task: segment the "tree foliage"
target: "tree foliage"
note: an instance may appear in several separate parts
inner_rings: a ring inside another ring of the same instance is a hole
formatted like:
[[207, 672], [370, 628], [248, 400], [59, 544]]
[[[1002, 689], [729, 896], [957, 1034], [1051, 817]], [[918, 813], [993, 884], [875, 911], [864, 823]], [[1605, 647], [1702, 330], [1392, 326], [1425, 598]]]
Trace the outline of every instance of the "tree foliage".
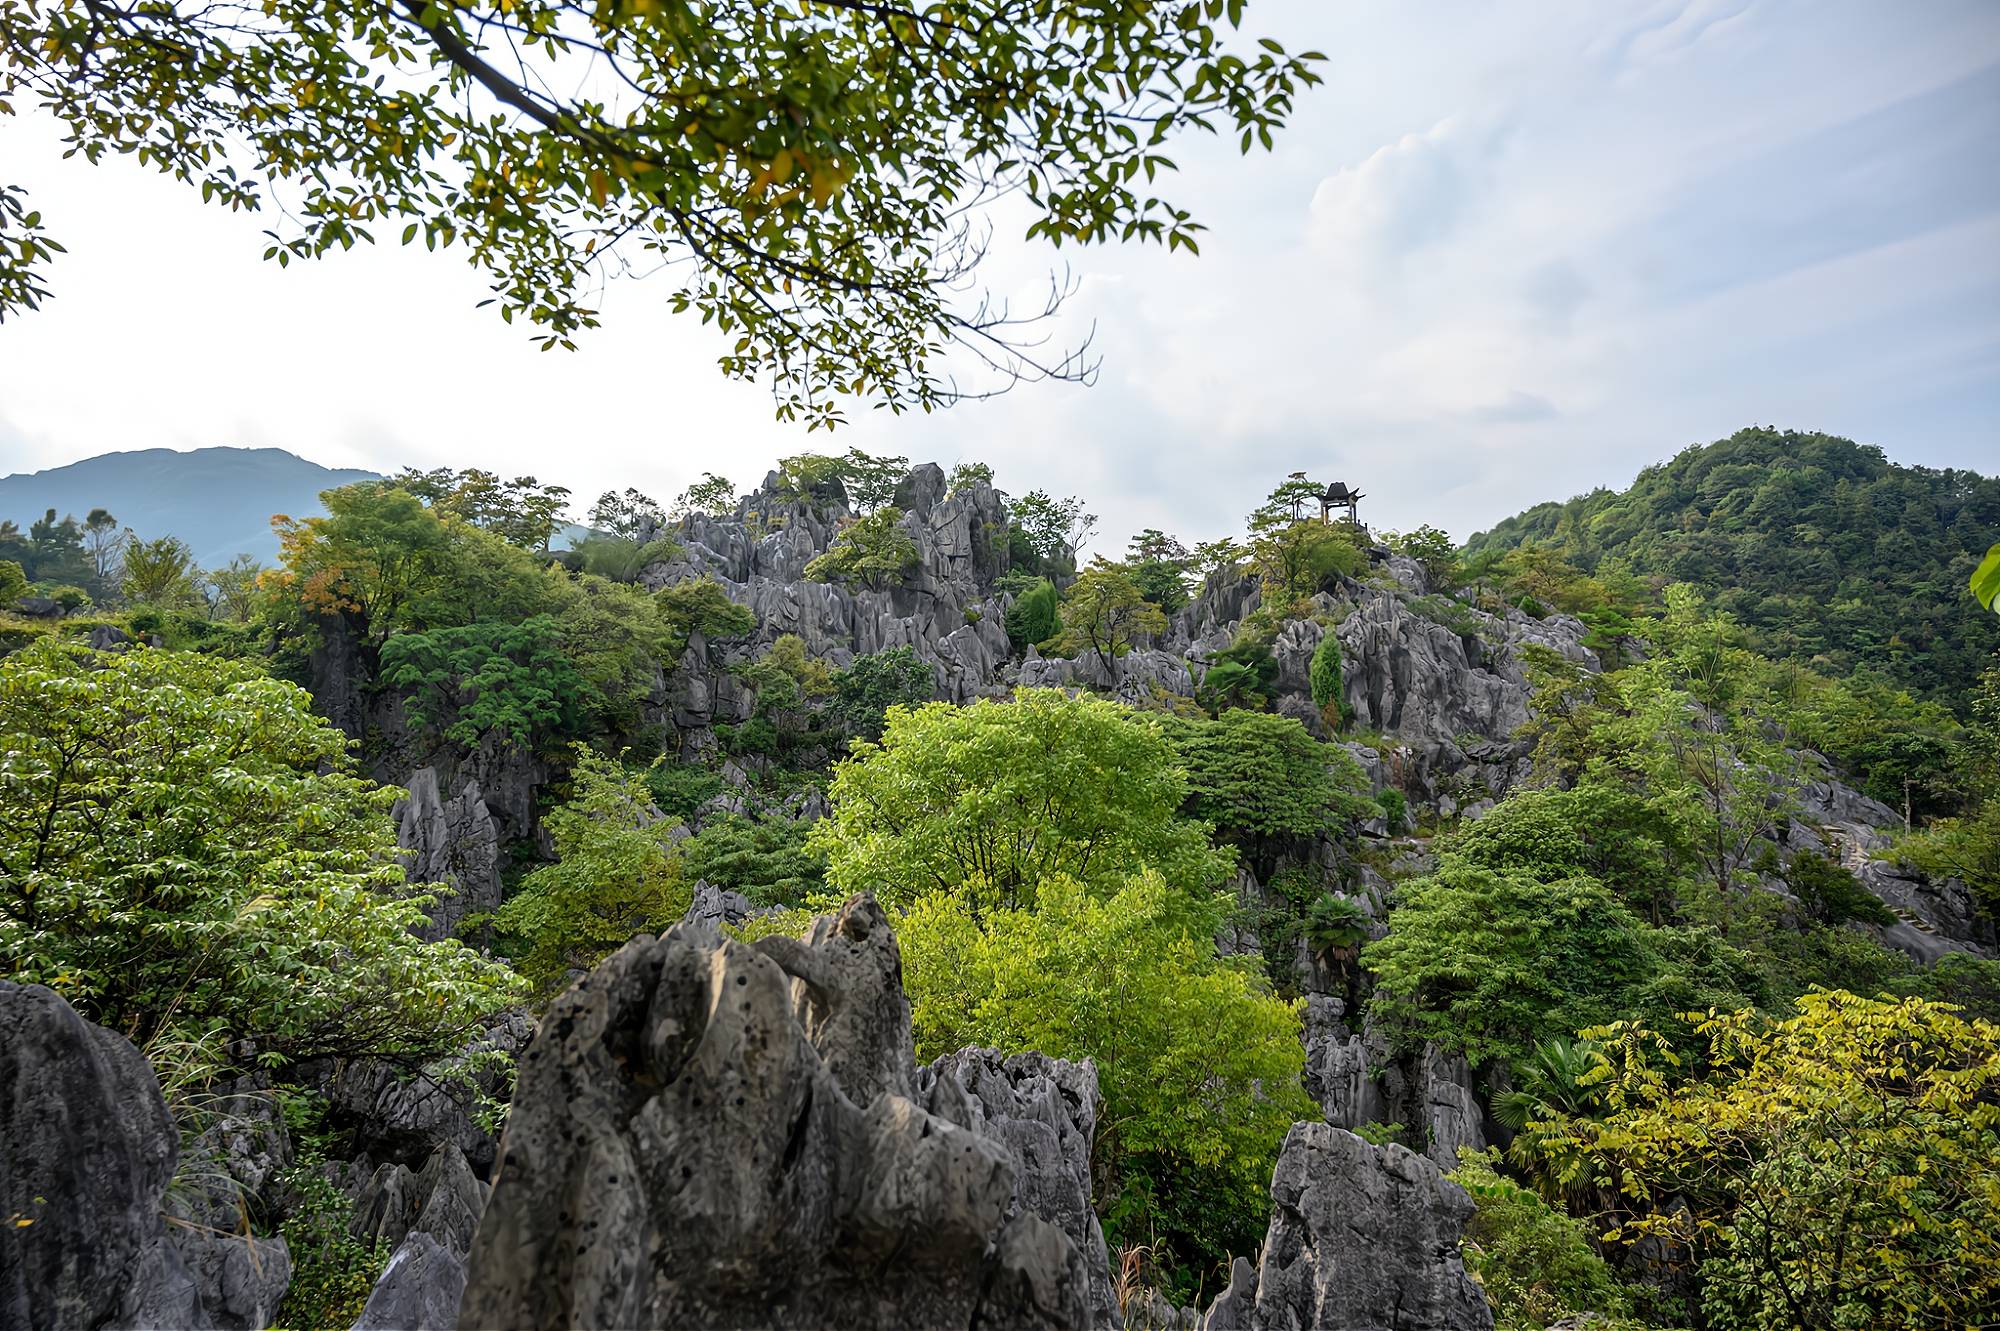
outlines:
[[1221, 919], [1217, 903], [1146, 870], [1088, 888], [1062, 873], [1043, 879], [1034, 909], [981, 910], [959, 893], [935, 892], [920, 897], [897, 925], [920, 1060], [972, 1045], [1096, 1060], [1104, 1100], [1094, 1151], [1099, 1206], [1106, 1213], [1113, 1243], [1161, 1240], [1179, 1262], [1203, 1268], [1254, 1246], [1261, 1231], [1274, 1155], [1290, 1122], [1314, 1112], [1300, 1086], [1303, 1057], [1296, 1006], [1271, 996], [1249, 960], [1216, 958], [1211, 938]]
[[1189, 790], [1187, 813], [1214, 826], [1221, 837], [1249, 848], [1265, 848], [1276, 842], [1307, 842], [1373, 812], [1362, 796], [1368, 786], [1358, 764], [1345, 752], [1317, 741], [1295, 718], [1230, 708], [1214, 718], [1163, 717], [1162, 730], [1186, 770]]
[[512, 975], [453, 941], [422, 943], [411, 930], [423, 920], [422, 897], [405, 893], [388, 808], [399, 793], [354, 776], [343, 735], [311, 715], [309, 697], [246, 664], [186, 653], [140, 650], [106, 657], [47, 641], [0, 660], [0, 815], [0, 965], [19, 982], [55, 987], [91, 1019], [143, 1041], [158, 1033], [224, 1031], [281, 1057], [429, 1053], [450, 1045], [515, 993]]
[[1676, 1069], [1658, 1032], [1627, 1023], [1599, 1032], [1606, 1115], [1569, 1123], [1585, 1169], [1621, 1197], [1611, 1236], [1626, 1242], [1656, 1235], [1687, 1246], [1703, 1280], [1706, 1321], [1716, 1328], [1903, 1328], [1981, 1325], [2000, 1315], [2000, 1029], [1922, 1000], [1882, 1001], [1842, 992], [1802, 996], [1795, 1014], [1772, 1021], [1750, 1011], [1697, 1014], [1694, 1029], [1706, 1046], [1702, 1075], [1689, 1079]]
[[1075, 653], [1090, 652], [1107, 664], [1130, 651], [1137, 637], [1162, 632], [1167, 621], [1159, 606], [1147, 600], [1125, 567], [1097, 559], [1075, 581], [1064, 595], [1059, 610], [1061, 650]]
[[540, 484], [532, 475], [503, 481], [497, 474], [479, 469], [456, 470], [444, 467], [426, 472], [407, 467], [393, 482], [436, 511], [448, 513], [469, 524], [495, 533], [508, 543], [530, 551], [547, 550], [571, 493], [566, 487]]
[[[733, 338], [722, 371], [772, 381], [781, 417], [822, 425], [838, 419], [837, 392], [927, 409], [955, 394], [936, 363], [943, 342], [956, 338], [1004, 376], [1087, 373], [1077, 360], [1037, 361], [1005, 306], [957, 301], [984, 250], [983, 206], [1007, 194], [1027, 201], [1029, 235], [1061, 244], [1134, 239], [1193, 249], [1200, 224], [1157, 192], [1166, 143], [1187, 129], [1218, 130], [1267, 147], [1314, 74], [1315, 53], [1293, 58], [1267, 38], [1241, 55], [1230, 49], [1241, 5], [1190, 7], [1166, 22], [1148, 8], [1110, 11], [1071, 0], [1015, 5], [973, 0], [948, 10], [687, 0], [640, 7], [523, 3], [352, 9], [281, 0], [248, 11], [179, 4], [79, 11], [29, 0], [0, 6], [0, 104], [20, 98], [62, 121], [85, 161], [132, 153], [234, 210], [286, 205], [266, 255], [283, 264], [372, 241], [383, 227], [430, 248], [458, 246], [489, 282], [504, 317], [530, 321], [545, 345], [568, 345], [599, 320], [590, 296], [608, 270], [632, 264], [679, 274], [669, 301]], [[0, 213], [20, 242], [4, 250], [6, 313], [36, 305], [51, 244], [13, 190]]]
[[832, 709], [837, 726], [851, 738], [872, 742], [880, 738], [889, 708], [898, 706], [914, 707], [933, 700], [937, 687], [935, 671], [911, 647], [903, 646], [856, 657], [850, 666], [834, 675]]
[[406, 712], [413, 725], [434, 727], [465, 748], [476, 748], [490, 733], [524, 746], [540, 738], [575, 734], [582, 722], [589, 686], [564, 653], [561, 633], [553, 618], [538, 615], [519, 624], [485, 623], [421, 633], [399, 633], [384, 644], [381, 655], [381, 681], [407, 693]]
[[1969, 471], [1898, 466], [1877, 449], [1829, 435], [1759, 428], [1683, 452], [1669, 462], [1646, 470], [1624, 491], [1597, 490], [1568, 502], [1539, 505], [1473, 538], [1467, 548], [1473, 555], [1543, 542], [1588, 573], [1621, 567], [1658, 581], [1700, 584], [1749, 631], [1751, 645], [1767, 655], [1805, 662], [1841, 678], [1865, 667], [1881, 670], [1924, 695], [1957, 700], [2000, 648], [2000, 622], [1965, 595], [1966, 582], [2000, 528], [2000, 480]]
[[960, 892], [978, 908], [1032, 906], [1042, 882], [1058, 875], [1109, 891], [1140, 867], [1152, 868], [1178, 889], [1199, 893], [1226, 876], [1229, 858], [1209, 847], [1207, 826], [1179, 814], [1189, 790], [1179, 765], [1155, 723], [1117, 703], [1069, 696], [1056, 689], [1023, 689], [1009, 703], [982, 700], [964, 708], [941, 703], [890, 710], [880, 743], [857, 742], [830, 784], [834, 812], [814, 825], [809, 844], [826, 856], [828, 882], [842, 894], [869, 889], [891, 905], [907, 905], [930, 891]]
[[686, 913], [692, 895], [675, 850], [676, 823], [651, 804], [643, 772], [634, 772], [619, 761], [576, 744], [569, 798], [543, 818], [557, 859], [528, 873], [517, 892], [496, 912], [495, 925], [523, 941], [514, 958], [523, 974], [546, 996], [562, 986], [572, 970], [589, 968], [639, 933], [662, 931]]
[[875, 590], [902, 583], [920, 564], [920, 551], [903, 524], [903, 511], [892, 506], [879, 508], [869, 516], [847, 523], [828, 550], [805, 565], [805, 577], [818, 582], [853, 582]]

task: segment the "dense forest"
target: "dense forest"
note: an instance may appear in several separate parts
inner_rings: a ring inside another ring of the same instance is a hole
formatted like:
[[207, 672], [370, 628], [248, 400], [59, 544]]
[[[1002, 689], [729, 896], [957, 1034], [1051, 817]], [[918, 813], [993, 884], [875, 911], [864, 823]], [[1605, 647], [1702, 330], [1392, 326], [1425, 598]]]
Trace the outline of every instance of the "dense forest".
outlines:
[[[1538, 1328], [1588, 1313], [1614, 1329], [1973, 1325], [2000, 1308], [2000, 664], [1957, 565], [2000, 526], [2000, 481], [1903, 469], [1843, 441], [1751, 431], [1643, 475], [1632, 490], [1535, 510], [1460, 549], [1435, 528], [1384, 534], [1322, 516], [1315, 482], [1281, 481], [1234, 538], [1195, 545], [1149, 529], [1118, 558], [1085, 556], [1096, 522], [1080, 499], [996, 490], [994, 470], [849, 454], [787, 457], [749, 493], [712, 474], [668, 504], [631, 490], [599, 497], [576, 549], [549, 550], [570, 497], [529, 477], [419, 471], [326, 492], [324, 517], [279, 520], [280, 561], [203, 570], [179, 538], [131, 539], [108, 512], [1, 529], [0, 967], [133, 1041], [155, 1066], [181, 1131], [186, 1193], [223, 1173], [244, 1239], [287, 1241], [283, 1325], [351, 1325], [394, 1248], [365, 1185], [370, 1170], [424, 1167], [441, 1139], [382, 1118], [393, 1084], [452, 1088], [454, 1149], [488, 1172], [523, 1041], [509, 1036], [636, 936], [707, 918], [741, 940], [788, 938], [863, 891], [893, 920], [920, 1062], [973, 1046], [1093, 1062], [1102, 1105], [1088, 1175], [1127, 1325], [1165, 1325], [1219, 1293], [1266, 1232], [1273, 1167], [1293, 1122], [1323, 1119], [1458, 1182], [1476, 1205], [1461, 1256], [1502, 1328]], [[277, 1109], [290, 1163], [245, 1182], [214, 1160], [251, 1083]]]
[[1476, 561], [1530, 545], [1551, 552], [1587, 573], [1699, 585], [1744, 626], [1758, 651], [1843, 677], [1874, 671], [1924, 697], [1961, 701], [2000, 643], [2000, 623], [1965, 596], [1966, 581], [2000, 531], [2000, 479], [1970, 471], [1903, 466], [1888, 461], [1880, 449], [1831, 436], [1757, 427], [1684, 451], [1667, 463], [1644, 470], [1625, 491], [1597, 490], [1566, 502], [1541, 504], [1472, 537], [1466, 550]]

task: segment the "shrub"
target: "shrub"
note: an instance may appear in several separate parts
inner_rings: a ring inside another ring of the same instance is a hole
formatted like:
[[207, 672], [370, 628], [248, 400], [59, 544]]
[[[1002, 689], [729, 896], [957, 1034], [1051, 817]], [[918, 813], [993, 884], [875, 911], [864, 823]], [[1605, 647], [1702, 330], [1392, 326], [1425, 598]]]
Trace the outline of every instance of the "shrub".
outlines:
[[1023, 650], [1029, 645], [1044, 642], [1055, 635], [1059, 627], [1059, 597], [1053, 584], [1047, 578], [1036, 578], [1016, 598], [1005, 614], [1004, 623], [1011, 644], [1017, 650]]

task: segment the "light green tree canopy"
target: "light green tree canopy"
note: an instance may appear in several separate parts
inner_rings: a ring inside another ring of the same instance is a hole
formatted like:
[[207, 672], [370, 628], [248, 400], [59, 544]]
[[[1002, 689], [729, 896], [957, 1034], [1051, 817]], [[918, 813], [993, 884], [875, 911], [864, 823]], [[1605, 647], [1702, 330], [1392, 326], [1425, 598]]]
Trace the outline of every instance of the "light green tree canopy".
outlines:
[[1139, 868], [1152, 868], [1179, 890], [1202, 893], [1227, 874], [1231, 858], [1209, 846], [1209, 826], [1180, 814], [1188, 789], [1184, 774], [1155, 722], [1114, 702], [1069, 696], [1058, 690], [1023, 689], [1009, 702], [890, 708], [880, 743], [857, 742], [830, 784], [834, 812], [815, 824], [809, 843], [827, 857], [829, 883], [842, 894], [871, 889], [887, 903], [905, 906], [931, 890], [963, 893], [978, 906], [1031, 906], [1043, 881], [1059, 874], [1110, 891]]
[[1315, 1112], [1300, 1085], [1303, 1058], [1297, 1007], [1273, 996], [1249, 958], [1217, 959], [1212, 939], [1222, 913], [1213, 898], [1193, 896], [1149, 871], [1090, 889], [1061, 874], [1043, 880], [1035, 909], [979, 912], [958, 893], [934, 893], [919, 899], [897, 925], [920, 1059], [929, 1059], [968, 1045], [1096, 1060], [1104, 1102], [1094, 1149], [1100, 1208], [1107, 1213], [1114, 1243], [1163, 1240], [1176, 1260], [1200, 1268], [1253, 1248], [1261, 1231], [1274, 1155], [1290, 1123]]
[[421, 898], [406, 893], [388, 808], [399, 793], [354, 776], [343, 735], [311, 714], [308, 695], [243, 663], [152, 649], [101, 657], [79, 647], [43, 642], [0, 663], [0, 970], [16, 979], [55, 987], [92, 1019], [143, 1041], [163, 1031], [255, 1037], [264, 1050], [281, 1057], [431, 1052], [452, 1044], [516, 994], [512, 975], [454, 941], [423, 943], [410, 930], [424, 919]]
[[1690, 1079], [1673, 1062], [1660, 1032], [1626, 1022], [1595, 1032], [1606, 1114], [1565, 1123], [1580, 1169], [1619, 1195], [1611, 1237], [1626, 1242], [1657, 1235], [1688, 1245], [1702, 1279], [1705, 1322], [1721, 1330], [1862, 1326], [1891, 1329], [1989, 1324], [2000, 1305], [2000, 1029], [1923, 1000], [1875, 1000], [1840, 991], [1800, 997], [1796, 1013], [1773, 1021], [1748, 1010], [1693, 1018], [1706, 1046], [1702, 1076]]
[[[834, 392], [872, 396], [894, 407], [930, 407], [955, 393], [933, 361], [952, 338], [1002, 373], [1086, 374], [1087, 362], [1034, 359], [1015, 310], [958, 296], [985, 249], [984, 204], [1016, 193], [1032, 212], [1027, 233], [1060, 244], [1136, 239], [1192, 248], [1200, 224], [1159, 194], [1167, 144], [1186, 129], [1216, 130], [1267, 148], [1313, 74], [1314, 54], [1293, 58], [1268, 38], [1232, 51], [1242, 0], [1109, 7], [1077, 0], [959, 0], [939, 6], [786, 0], [665, 0], [585, 6], [551, 0], [354, 7], [285, 0], [254, 6], [74, 6], [54, 0], [0, 3], [0, 104], [40, 105], [64, 124], [85, 161], [133, 153], [233, 210], [285, 203], [267, 254], [283, 263], [395, 234], [431, 248], [459, 245], [489, 281], [506, 318], [529, 320], [553, 346], [598, 323], [592, 293], [609, 270], [667, 265], [680, 277], [670, 300], [733, 338], [724, 372], [773, 380], [781, 416], [823, 423], [835, 418]], [[0, 196], [2, 314], [36, 305], [47, 243], [18, 190]]]

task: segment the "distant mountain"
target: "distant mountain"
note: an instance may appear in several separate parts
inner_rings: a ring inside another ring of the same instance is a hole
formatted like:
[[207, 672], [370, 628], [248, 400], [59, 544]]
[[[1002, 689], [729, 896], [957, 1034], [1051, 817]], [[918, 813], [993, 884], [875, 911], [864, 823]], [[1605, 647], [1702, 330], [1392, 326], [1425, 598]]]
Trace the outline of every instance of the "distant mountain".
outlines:
[[1605, 566], [1699, 586], [1752, 630], [1756, 647], [1770, 655], [1805, 660], [1840, 675], [1872, 666], [1926, 695], [1955, 700], [2000, 650], [2000, 619], [1982, 610], [1966, 589], [1970, 572], [2000, 533], [2000, 480], [1967, 470], [1900, 466], [1878, 448], [1823, 434], [1752, 428], [1645, 469], [1625, 491], [1605, 490], [1529, 509], [1472, 538], [1468, 552], [1505, 551], [1530, 542], [1557, 548], [1587, 572]]
[[279, 546], [269, 524], [273, 514], [304, 516], [322, 513], [319, 492], [377, 476], [367, 470], [326, 468], [277, 448], [209, 447], [186, 452], [156, 449], [104, 454], [61, 467], [0, 478], [0, 519], [13, 519], [24, 527], [50, 509], [82, 518], [93, 508], [105, 508], [144, 539], [173, 534], [188, 542], [203, 567], [213, 567], [242, 552], [273, 563]]

